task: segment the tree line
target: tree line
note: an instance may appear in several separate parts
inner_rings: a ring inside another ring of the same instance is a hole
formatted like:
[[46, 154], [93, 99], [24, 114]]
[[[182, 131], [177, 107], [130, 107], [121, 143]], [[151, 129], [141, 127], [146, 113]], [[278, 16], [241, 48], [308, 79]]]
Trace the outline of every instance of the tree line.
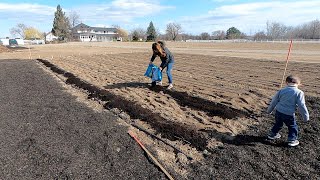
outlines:
[[183, 32], [181, 25], [177, 23], [168, 23], [165, 34], [160, 34], [158, 31], [154, 32], [150, 32], [150, 29], [155, 30], [154, 26], [151, 21], [148, 28], [146, 32], [141, 28], [134, 29], [130, 35], [133, 41], [140, 39], [149, 41], [151, 39], [147, 37], [151, 34], [155, 34], [160, 39], [178, 41], [184, 41], [189, 39], [196, 40], [215, 40], [238, 39], [265, 40], [271, 40], [294, 39], [320, 39], [320, 21], [318, 19], [299, 25], [295, 27], [291, 26], [287, 26], [278, 22], [274, 22], [266, 21], [266, 30], [257, 32], [253, 35], [249, 36], [235, 27], [229, 27], [226, 31], [222, 30], [217, 30], [210, 33], [208, 32], [203, 32], [198, 35], [188, 34]]
[[[249, 36], [235, 27], [231, 27], [226, 30], [216, 30], [212, 32], [203, 32], [198, 35], [184, 33], [181, 24], [174, 22], [166, 24], [166, 29], [164, 34], [161, 33], [154, 25], [152, 21], [150, 22], [148, 27], [146, 30], [142, 28], [136, 28], [130, 31], [129, 33], [118, 25], [113, 25], [113, 27], [117, 29], [117, 35], [126, 41], [154, 41], [158, 39], [177, 41], [192, 39], [195, 40], [214, 40], [237, 39], [269, 40], [290, 39], [320, 39], [320, 22], [318, 19], [299, 25], [295, 27], [291, 26], [287, 26], [278, 22], [271, 22], [267, 21], [265, 30], [256, 32], [254, 35]], [[80, 15], [74, 11], [70, 12], [68, 18], [59, 4], [54, 15], [53, 26], [51, 32], [61, 41], [72, 40], [71, 29], [80, 23]], [[18, 35], [25, 39], [32, 39], [36, 38], [43, 39], [46, 35], [33, 27], [29, 27], [23, 24], [17, 24], [16, 27], [11, 28], [10, 31], [12, 35]]]

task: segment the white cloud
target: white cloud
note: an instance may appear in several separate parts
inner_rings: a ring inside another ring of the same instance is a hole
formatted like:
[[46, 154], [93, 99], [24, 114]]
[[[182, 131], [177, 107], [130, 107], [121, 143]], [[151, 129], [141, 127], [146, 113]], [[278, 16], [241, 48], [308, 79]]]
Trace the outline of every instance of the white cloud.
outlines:
[[0, 13], [4, 12], [5, 13], [11, 13], [12, 15], [16, 14], [16, 16], [17, 16], [21, 15], [18, 13], [28, 13], [42, 15], [51, 15], [54, 13], [55, 9], [54, 7], [46, 6], [45, 5], [33, 4], [22, 3], [16, 4], [0, 3]]
[[101, 24], [97, 24], [93, 25], [90, 26], [94, 27], [113, 27], [111, 25]]
[[[249, 34], [257, 31], [264, 30], [267, 21], [274, 21], [294, 26], [311, 21], [316, 19], [320, 19], [319, 8], [320, 10], [320, 0], [315, 0], [307, 1], [299, 0], [291, 2], [285, 1], [271, 1], [247, 3], [238, 3], [234, 0], [211, 0], [213, 1], [231, 4], [219, 6], [204, 14], [196, 16], [179, 17], [173, 16], [171, 18], [176, 22], [181, 24], [184, 32], [191, 33], [212, 32], [216, 30], [226, 30], [232, 26], [236, 27], [241, 31]], [[71, 9], [63, 9], [67, 15], [70, 10], [74, 11], [78, 13], [82, 22], [91, 26], [100, 25], [107, 26], [111, 24], [119, 25], [129, 29], [135, 28], [138, 24], [142, 27], [147, 26], [149, 22], [140, 21], [144, 18], [160, 20], [156, 18], [164, 11], [173, 9], [176, 7], [159, 4], [162, 1], [140, 0], [114, 0], [108, 3], [104, 2], [97, 4], [92, 3], [76, 6]], [[40, 27], [41, 30], [47, 31], [51, 29], [56, 7], [36, 4], [20, 3], [16, 4], [12, 3], [0, 3], [0, 18], [2, 24], [7, 23], [10, 27], [1, 27], [1, 31], [5, 28], [11, 28], [11, 24], [25, 23], [26, 25]], [[161, 19], [161, 22], [170, 21]], [[165, 25], [165, 23], [160, 24]]]
[[[115, 0], [110, 3], [106, 3], [90, 5], [82, 5], [75, 8], [75, 10], [81, 12], [81, 16], [83, 19], [92, 21], [95, 20], [100, 20], [115, 21], [127, 23], [132, 21], [135, 18], [144, 17], [158, 14], [159, 13], [164, 10], [173, 8], [175, 7], [169, 6], [164, 6], [152, 1], [146, 0]], [[83, 9], [88, 9], [87, 11], [83, 11]]]
[[[134, 24], [133, 21], [137, 18], [148, 17], [157, 15], [161, 12], [165, 10], [174, 8], [175, 7], [162, 5], [158, 1], [142, 0], [113, 0], [113, 1], [106, 3], [93, 4], [88, 1], [88, 4], [78, 5], [80, 6], [75, 5], [72, 9], [62, 9], [67, 15], [71, 10], [77, 12], [80, 16], [80, 20], [85, 23], [91, 26], [97, 25], [114, 24], [123, 24], [128, 27], [131, 27], [130, 24]], [[40, 25], [42, 31], [47, 31], [51, 29], [54, 16], [54, 12], [56, 11], [56, 7], [29, 3], [0, 3], [0, 18], [4, 23], [12, 25], [12, 24], [23, 23], [29, 26], [39, 27]], [[0, 27], [1, 28], [12, 28], [10, 27]]]
[[0, 17], [1, 21], [0, 26], [2, 32], [0, 36], [5, 37], [6, 37], [10, 36], [9, 29], [15, 26], [19, 23], [24, 23], [25, 25], [34, 27], [40, 30], [45, 32], [50, 30], [52, 27], [53, 17], [56, 9], [57, 8], [44, 5], [35, 4], [29, 3], [15, 3], [17, 4], [11, 3], [0, 3]]
[[277, 1], [273, 2], [265, 2], [247, 3], [228, 5], [221, 6], [214, 9], [208, 12], [207, 14], [195, 17], [184, 17], [182, 21], [183, 28], [187, 31], [194, 31], [194, 27], [198, 27], [200, 31], [196, 33], [205, 32], [212, 32], [216, 30], [226, 30], [230, 27], [234, 26], [244, 32], [249, 33], [253, 33], [257, 31], [265, 29], [265, 25], [267, 21], [274, 21], [282, 23], [288, 25], [294, 26], [308, 22], [320, 18], [319, 12], [320, 6], [320, 1], [304, 1], [286, 2]]
[[222, 2], [226, 3], [226, 2], [230, 3], [231, 2], [235, 2], [237, 0], [211, 0], [214, 2], [222, 3]]

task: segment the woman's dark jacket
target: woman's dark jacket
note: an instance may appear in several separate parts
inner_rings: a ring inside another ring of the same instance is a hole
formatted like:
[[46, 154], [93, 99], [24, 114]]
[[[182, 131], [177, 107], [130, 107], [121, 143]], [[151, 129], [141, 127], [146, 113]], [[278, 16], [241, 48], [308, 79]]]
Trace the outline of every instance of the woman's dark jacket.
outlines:
[[[164, 47], [164, 49], [166, 56], [164, 57], [159, 56], [162, 62], [160, 66], [161, 67], [164, 69], [169, 63], [174, 63], [174, 57], [172, 53], [170, 52], [168, 48]], [[150, 61], [153, 62], [158, 55], [154, 53], [151, 58]]]

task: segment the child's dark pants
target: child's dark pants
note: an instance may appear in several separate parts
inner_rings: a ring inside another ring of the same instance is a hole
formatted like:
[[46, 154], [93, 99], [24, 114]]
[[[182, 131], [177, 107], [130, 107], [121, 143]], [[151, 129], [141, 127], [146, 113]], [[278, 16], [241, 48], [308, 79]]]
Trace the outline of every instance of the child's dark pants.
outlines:
[[288, 128], [288, 141], [292, 141], [297, 140], [298, 136], [298, 127], [294, 116], [287, 115], [280, 112], [276, 111], [275, 116], [275, 123], [271, 131], [273, 134], [274, 135], [278, 133], [282, 128], [283, 126], [283, 122]]

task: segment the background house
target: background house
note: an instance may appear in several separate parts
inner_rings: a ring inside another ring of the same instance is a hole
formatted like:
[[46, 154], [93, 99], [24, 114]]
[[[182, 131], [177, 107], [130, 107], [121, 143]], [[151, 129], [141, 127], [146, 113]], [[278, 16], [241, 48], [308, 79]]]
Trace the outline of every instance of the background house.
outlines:
[[78, 40], [83, 42], [98, 41], [102, 42], [103, 41], [114, 41], [116, 40], [121, 41], [121, 39], [118, 35], [118, 30], [117, 28], [113, 28], [95, 27], [91, 27], [85, 24], [82, 23], [72, 28], [72, 36], [74, 40]]
[[47, 33], [45, 37], [45, 41], [51, 42], [58, 39], [58, 37], [54, 36], [52, 32], [48, 32], [50, 33]]

